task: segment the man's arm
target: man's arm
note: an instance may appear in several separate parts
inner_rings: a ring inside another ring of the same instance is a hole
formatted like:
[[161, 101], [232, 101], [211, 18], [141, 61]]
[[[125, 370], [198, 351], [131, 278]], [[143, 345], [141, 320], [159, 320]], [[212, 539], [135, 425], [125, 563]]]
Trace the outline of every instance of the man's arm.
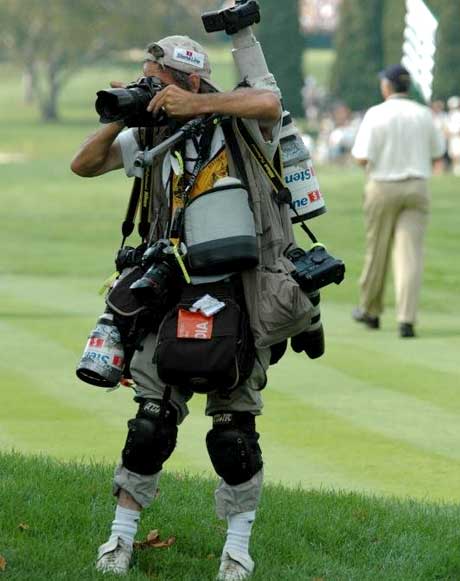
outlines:
[[192, 118], [200, 115], [213, 114], [219, 114], [274, 123], [280, 119], [282, 112], [280, 101], [273, 91], [248, 88], [242, 88], [231, 92], [213, 93], [193, 93], [186, 91], [175, 85], [169, 85], [153, 98], [148, 107], [148, 111], [157, 113], [162, 107], [168, 116], [173, 117]]
[[373, 136], [372, 109], [369, 109], [364, 116], [359, 126], [351, 152], [351, 154], [357, 164], [362, 167], [368, 167], [369, 161], [373, 159], [372, 153], [373, 149], [372, 145], [373, 143]]
[[98, 176], [113, 170], [122, 168], [123, 164], [121, 150], [118, 144], [113, 142], [124, 127], [124, 124], [115, 122], [105, 125], [93, 134], [88, 137], [72, 160], [71, 165], [71, 170], [78, 175], [84, 177], [93, 177]]

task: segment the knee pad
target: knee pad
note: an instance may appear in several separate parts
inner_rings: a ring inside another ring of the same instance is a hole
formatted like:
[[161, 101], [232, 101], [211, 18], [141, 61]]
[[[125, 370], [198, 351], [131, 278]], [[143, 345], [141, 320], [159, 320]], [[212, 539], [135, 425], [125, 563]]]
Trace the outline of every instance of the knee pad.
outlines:
[[259, 435], [255, 430], [255, 417], [250, 413], [246, 412], [219, 413], [213, 416], [213, 427], [206, 436], [206, 444], [210, 458], [216, 473], [224, 479], [229, 485], [236, 485], [246, 482], [262, 468], [263, 464], [261, 450], [258, 443]]
[[168, 405], [164, 413], [161, 413], [161, 403], [153, 400], [142, 400], [136, 417], [128, 421], [128, 434], [122, 454], [123, 465], [129, 470], [142, 475], [150, 475], [159, 472], [162, 468], [163, 464], [171, 455], [175, 447], [177, 439], [177, 415], [174, 409]]

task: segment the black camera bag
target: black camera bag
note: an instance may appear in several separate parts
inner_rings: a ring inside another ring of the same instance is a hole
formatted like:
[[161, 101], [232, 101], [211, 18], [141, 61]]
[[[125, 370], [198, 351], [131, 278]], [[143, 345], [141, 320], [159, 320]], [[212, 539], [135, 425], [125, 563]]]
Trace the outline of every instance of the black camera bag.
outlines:
[[[199, 285], [189, 285], [185, 287], [178, 305], [167, 313], [160, 326], [156, 348], [153, 361], [157, 366], [158, 375], [165, 383], [180, 387], [187, 387], [198, 393], [208, 393], [217, 389], [222, 393], [228, 393], [244, 382], [252, 372], [255, 360], [255, 346], [243, 298], [241, 281], [239, 279]], [[193, 304], [206, 293], [225, 303], [225, 308], [213, 316], [212, 336], [208, 339], [177, 338], [178, 314], [180, 309], [188, 310]]]

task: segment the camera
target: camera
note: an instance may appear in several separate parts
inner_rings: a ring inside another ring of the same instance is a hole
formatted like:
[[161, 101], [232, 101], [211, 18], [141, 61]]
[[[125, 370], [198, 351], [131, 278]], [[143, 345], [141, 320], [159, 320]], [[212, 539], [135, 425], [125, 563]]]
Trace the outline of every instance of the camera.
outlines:
[[153, 76], [151, 77], [142, 77], [137, 81], [129, 84], [124, 88], [116, 88], [98, 91], [95, 107], [102, 123], [108, 123], [118, 121], [124, 121], [129, 126], [141, 126], [139, 127], [166, 125], [168, 121], [166, 114], [162, 111], [155, 115], [146, 111], [147, 106], [153, 97], [166, 86], [158, 78]]
[[210, 33], [225, 30], [226, 34], [230, 35], [235, 34], [241, 30], [254, 24], [260, 22], [260, 11], [258, 2], [255, 0], [236, 0], [234, 7], [217, 11], [207, 12], [202, 15], [202, 21], [205, 28], [206, 32]]
[[115, 260], [115, 264], [117, 272], [121, 273], [124, 269], [133, 267], [141, 265], [144, 253], [145, 253], [147, 247], [148, 246], [144, 243], [135, 248], [129, 246], [125, 246], [119, 249], [116, 256]]
[[147, 249], [144, 253], [141, 260], [141, 267], [146, 270], [143, 276], [133, 283], [130, 287], [132, 292], [143, 304], [163, 306], [166, 301], [168, 293], [179, 274], [179, 270], [177, 266], [176, 257], [174, 256], [172, 243], [166, 239], [160, 239]]
[[286, 253], [287, 258], [294, 264], [295, 270], [291, 275], [294, 279], [304, 291], [309, 293], [332, 283], [340, 284], [344, 278], [345, 266], [342, 260], [335, 258], [329, 254], [324, 246], [320, 244], [316, 244], [307, 252], [298, 247], [291, 250]]

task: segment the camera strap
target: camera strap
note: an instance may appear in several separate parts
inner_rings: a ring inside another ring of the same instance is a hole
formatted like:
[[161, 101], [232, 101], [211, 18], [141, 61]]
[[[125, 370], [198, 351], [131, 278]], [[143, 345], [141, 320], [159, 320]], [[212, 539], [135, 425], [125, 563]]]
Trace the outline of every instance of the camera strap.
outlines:
[[[151, 202], [153, 173], [153, 167], [151, 164], [144, 168], [142, 183], [140, 214], [140, 219], [138, 225], [138, 231], [139, 235], [144, 242], [146, 242], [149, 234], [151, 219]], [[143, 149], [153, 147], [153, 127], [146, 127], [141, 129], [140, 133], [141, 145]]]
[[234, 163], [236, 171], [240, 180], [246, 187], [249, 191], [249, 182], [241, 151], [238, 145], [232, 126], [232, 120], [229, 116], [222, 120], [222, 127], [227, 144]]
[[[172, 217], [171, 221], [170, 236], [173, 239], [181, 239], [184, 219], [184, 209], [190, 199], [191, 194], [200, 172], [204, 167], [208, 161], [210, 156], [212, 141], [217, 123], [220, 118], [213, 116], [203, 120], [199, 135], [200, 139], [196, 133], [185, 137], [181, 144], [181, 147], [176, 150], [175, 155], [180, 157], [182, 161], [184, 174], [182, 180], [171, 180], [172, 193], [171, 198]], [[193, 168], [191, 172], [187, 172], [185, 168], [185, 163], [187, 160], [185, 154], [185, 143], [187, 138], [191, 138], [195, 148], [197, 156], [194, 160]], [[178, 191], [173, 190], [178, 187]]]
[[[275, 192], [275, 198], [278, 204], [286, 203], [299, 218], [300, 216], [292, 201], [292, 196], [289, 189], [284, 182], [281, 155], [281, 149], [279, 145], [274, 157], [274, 165], [269, 161], [246, 127], [241, 119], [238, 117], [236, 121], [239, 134], [246, 144], [249, 150], [271, 182]], [[314, 244], [318, 244], [317, 238], [308, 227], [303, 219], [301, 219], [300, 226]]]

